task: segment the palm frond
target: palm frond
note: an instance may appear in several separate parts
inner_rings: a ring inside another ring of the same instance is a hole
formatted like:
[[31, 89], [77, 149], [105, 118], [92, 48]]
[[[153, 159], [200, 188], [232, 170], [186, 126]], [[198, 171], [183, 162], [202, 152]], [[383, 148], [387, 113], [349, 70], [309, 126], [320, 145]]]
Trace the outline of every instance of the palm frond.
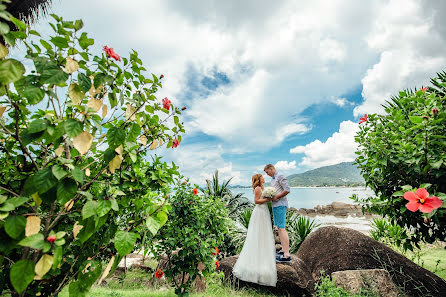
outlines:
[[51, 4], [52, 0], [11, 0], [11, 2], [7, 4], [7, 11], [11, 13], [15, 17], [24, 21], [28, 23], [35, 22], [38, 18], [38, 17], [43, 15], [47, 13]]

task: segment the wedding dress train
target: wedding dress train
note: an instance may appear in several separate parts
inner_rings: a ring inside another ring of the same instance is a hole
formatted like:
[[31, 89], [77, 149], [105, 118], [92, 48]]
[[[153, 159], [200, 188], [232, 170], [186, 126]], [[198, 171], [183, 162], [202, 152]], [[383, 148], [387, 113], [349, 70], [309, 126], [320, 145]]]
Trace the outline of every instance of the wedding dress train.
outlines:
[[249, 282], [256, 283], [267, 286], [276, 286], [277, 278], [275, 255], [275, 245], [270, 216], [270, 214], [267, 203], [265, 203], [256, 205], [252, 213], [249, 224], [245, 243], [238, 259], [233, 268], [233, 274], [241, 280]]

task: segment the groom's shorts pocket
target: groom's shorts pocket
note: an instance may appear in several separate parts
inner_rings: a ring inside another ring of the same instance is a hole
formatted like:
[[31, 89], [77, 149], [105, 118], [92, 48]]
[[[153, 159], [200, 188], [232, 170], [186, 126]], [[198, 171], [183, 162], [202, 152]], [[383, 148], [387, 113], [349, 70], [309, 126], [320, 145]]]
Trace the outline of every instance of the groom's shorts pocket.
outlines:
[[274, 225], [278, 227], [279, 228], [285, 228], [286, 226], [286, 217], [287, 207], [285, 206], [280, 206], [276, 207], [273, 207], [272, 209], [273, 213]]

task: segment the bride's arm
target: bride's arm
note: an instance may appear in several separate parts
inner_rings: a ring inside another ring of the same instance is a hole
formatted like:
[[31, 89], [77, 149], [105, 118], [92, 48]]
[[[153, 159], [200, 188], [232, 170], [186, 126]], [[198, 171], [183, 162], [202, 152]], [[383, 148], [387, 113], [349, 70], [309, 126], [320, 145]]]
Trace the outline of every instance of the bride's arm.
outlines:
[[261, 198], [260, 199], [262, 191], [260, 187], [256, 187], [254, 193], [254, 200], [255, 204], [262, 204], [267, 202], [271, 199]]

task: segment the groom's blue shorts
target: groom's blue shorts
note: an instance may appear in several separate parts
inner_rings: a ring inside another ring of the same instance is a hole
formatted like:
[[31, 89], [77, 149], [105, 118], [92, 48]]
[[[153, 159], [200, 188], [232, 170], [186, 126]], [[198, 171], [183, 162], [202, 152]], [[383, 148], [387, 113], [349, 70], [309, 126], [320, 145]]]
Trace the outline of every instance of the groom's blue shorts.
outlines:
[[286, 226], [286, 217], [287, 207], [285, 206], [278, 206], [272, 208], [274, 223], [274, 225], [278, 227], [279, 228], [285, 228]]

